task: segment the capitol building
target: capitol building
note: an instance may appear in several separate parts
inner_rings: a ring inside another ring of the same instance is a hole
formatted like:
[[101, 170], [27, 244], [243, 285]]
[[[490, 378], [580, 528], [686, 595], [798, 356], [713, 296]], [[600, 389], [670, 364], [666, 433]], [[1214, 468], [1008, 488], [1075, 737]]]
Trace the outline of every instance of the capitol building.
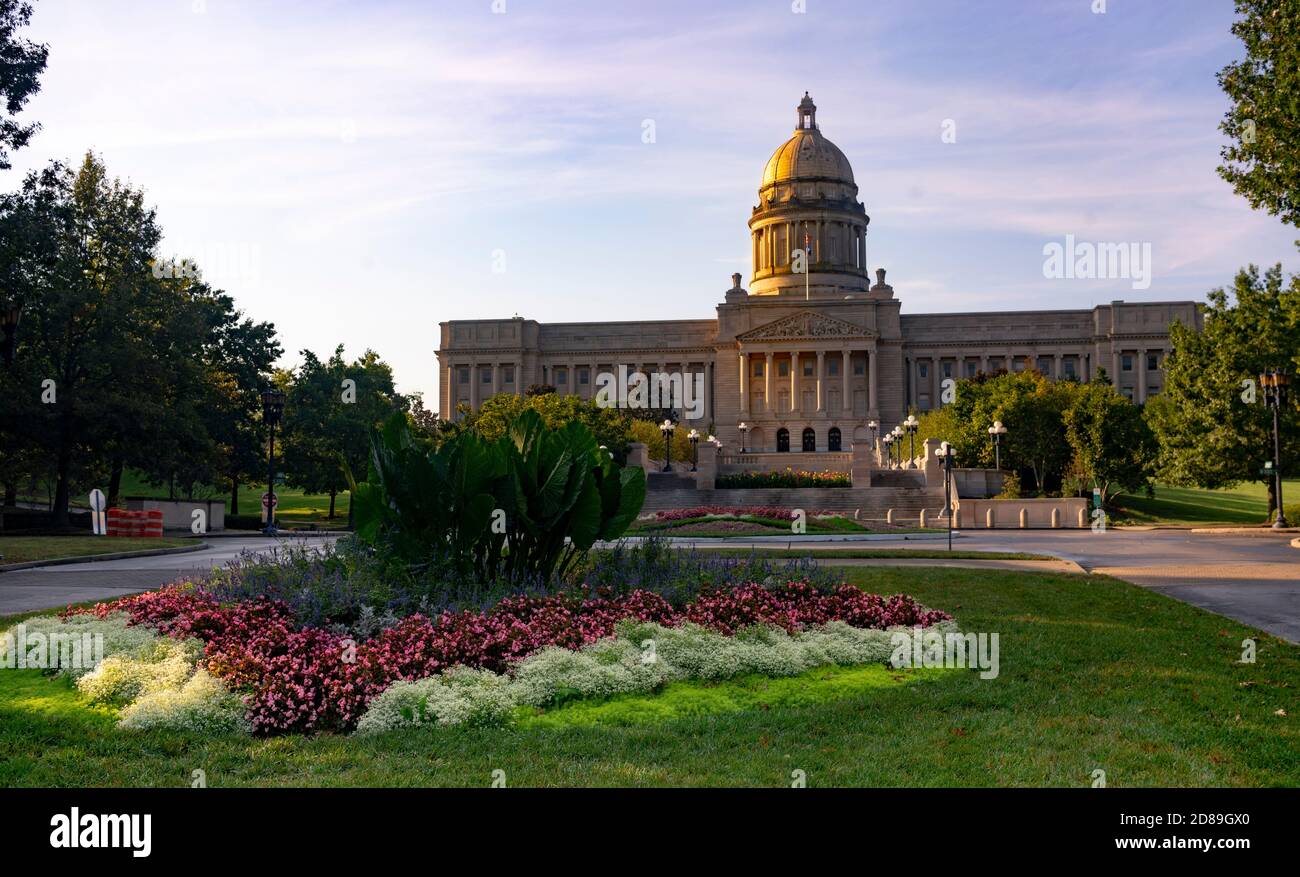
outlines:
[[1202, 325], [1196, 302], [1113, 303], [1085, 309], [950, 313], [903, 313], [901, 295], [887, 282], [885, 269], [868, 270], [865, 241], [870, 221], [847, 156], [820, 131], [815, 103], [806, 93], [798, 105], [796, 129], [767, 160], [749, 220], [752, 272], [747, 290], [736, 273], [711, 319], [692, 320], [543, 323], [525, 318], [446, 321], [439, 325], [440, 417], [452, 420], [461, 404], [474, 409], [495, 392], [523, 393], [533, 384], [553, 385], [558, 392], [596, 398], [598, 375], [626, 369], [648, 373], [681, 373], [687, 381], [702, 381], [706, 393], [701, 410], [682, 414], [688, 425], [711, 430], [730, 448], [741, 447], [740, 422], [749, 425], [745, 442], [751, 452], [839, 452], [871, 439], [870, 421], [889, 431], [909, 415], [939, 407], [944, 381], [1006, 370], [1036, 369], [1051, 378], [1089, 380], [1102, 368], [1125, 396], [1139, 403], [1162, 390], [1169, 324]]

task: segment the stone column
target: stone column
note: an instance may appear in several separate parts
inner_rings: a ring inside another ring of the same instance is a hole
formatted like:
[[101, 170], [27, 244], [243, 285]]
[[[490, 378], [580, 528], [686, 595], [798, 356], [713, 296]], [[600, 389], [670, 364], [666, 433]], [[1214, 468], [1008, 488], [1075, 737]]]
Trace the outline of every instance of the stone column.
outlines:
[[764, 384], [764, 401], [766, 412], [769, 414], [774, 412], [772, 392], [772, 373], [774, 366], [774, 353], [770, 350], [765, 353]]
[[987, 353], [983, 353], [980, 358], [980, 370], [987, 375], [989, 372], [989, 357]]
[[1112, 342], [1112, 365], [1111, 382], [1116, 391], [1120, 391], [1120, 352], [1114, 342]]
[[791, 394], [790, 411], [793, 412], [799, 411], [801, 407], [798, 395], [799, 375], [799, 351], [791, 351]]
[[481, 379], [478, 361], [474, 360], [470, 367], [470, 403], [472, 410], [478, 410], [481, 400], [481, 389], [480, 391]]
[[1053, 378], [1058, 380], [1062, 378], [1062, 355], [1058, 353], [1054, 355], [1054, 371]]
[[501, 373], [502, 367], [499, 362], [492, 365], [493, 373], [493, 379], [492, 390], [494, 395], [501, 392]]
[[842, 351], [841, 409], [844, 415], [849, 416], [852, 412], [851, 367], [851, 350], [846, 347]]
[[824, 390], [825, 384], [825, 361], [823, 349], [816, 352], [817, 361], [816, 370], [816, 393], [817, 413], [823, 413], [826, 409], [825, 394]]
[[747, 417], [749, 413], [748, 372], [748, 353], [742, 349], [739, 353], [738, 357], [739, 377], [740, 411]]
[[868, 408], [870, 412], [878, 412], [878, 353], [874, 341], [868, 350], [868, 368], [869, 390]]
[[1146, 402], [1147, 380], [1147, 357], [1145, 348], [1139, 348], [1137, 351], [1137, 368], [1138, 382], [1134, 397], [1135, 402], [1140, 404]]

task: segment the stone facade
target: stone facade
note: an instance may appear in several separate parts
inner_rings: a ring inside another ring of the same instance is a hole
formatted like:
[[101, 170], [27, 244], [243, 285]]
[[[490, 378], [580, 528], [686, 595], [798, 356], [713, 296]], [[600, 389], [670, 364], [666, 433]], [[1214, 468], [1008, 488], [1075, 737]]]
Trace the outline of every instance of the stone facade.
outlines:
[[546, 323], [526, 319], [450, 321], [439, 325], [440, 417], [451, 419], [461, 403], [474, 408], [495, 392], [523, 393], [531, 384], [553, 384], [558, 391], [595, 399], [598, 374], [620, 370], [703, 376], [705, 395], [702, 413], [686, 424], [713, 431], [730, 450], [742, 448], [741, 421], [749, 425], [743, 444], [750, 451], [848, 452], [853, 442], [871, 441], [873, 421], [882, 434], [905, 419], [910, 409], [921, 412], [940, 406], [943, 380], [1032, 367], [1053, 378], [1089, 380], [1102, 368], [1124, 394], [1138, 403], [1161, 391], [1169, 325], [1176, 320], [1200, 328], [1202, 318], [1196, 302], [1113, 303], [1086, 309], [905, 315], [881, 268], [872, 283], [866, 265], [867, 216], [846, 157], [818, 129], [813, 101], [806, 95], [797, 108], [797, 130], [769, 159], [750, 219], [753, 271], [748, 291], [736, 273], [712, 320]]

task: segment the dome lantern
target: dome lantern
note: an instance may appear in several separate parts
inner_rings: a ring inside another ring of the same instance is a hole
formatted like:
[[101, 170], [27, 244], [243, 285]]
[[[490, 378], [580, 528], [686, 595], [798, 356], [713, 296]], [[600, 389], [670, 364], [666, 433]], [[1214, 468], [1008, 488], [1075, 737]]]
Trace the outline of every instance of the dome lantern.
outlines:
[[816, 129], [816, 107], [807, 90], [797, 108], [797, 130], [812, 130]]

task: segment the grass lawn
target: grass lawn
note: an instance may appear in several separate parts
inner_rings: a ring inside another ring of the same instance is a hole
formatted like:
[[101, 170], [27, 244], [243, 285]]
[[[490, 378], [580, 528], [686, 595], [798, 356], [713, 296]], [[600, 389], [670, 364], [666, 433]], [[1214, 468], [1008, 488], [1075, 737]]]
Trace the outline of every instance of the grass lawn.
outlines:
[[115, 538], [88, 536], [46, 536], [34, 537], [0, 536], [0, 554], [5, 564], [123, 552], [175, 547], [191, 544], [193, 540], [186, 538]]
[[[0, 786], [188, 785], [192, 770], [205, 769], [209, 785], [489, 785], [494, 770], [505, 770], [508, 785], [648, 785], [785, 786], [795, 770], [805, 771], [809, 785], [922, 786], [1091, 785], [1093, 770], [1105, 770], [1108, 786], [1299, 785], [1300, 769], [1300, 648], [1149, 591], [1110, 578], [958, 569], [845, 569], [846, 575], [873, 592], [910, 592], [926, 604], [950, 610], [967, 631], [1000, 633], [1000, 676], [983, 681], [975, 671], [937, 671], [922, 679], [875, 669], [810, 672], [807, 685], [750, 679], [719, 683], [678, 683], [659, 696], [570, 703], [530, 718], [512, 730], [459, 728], [372, 737], [205, 738], [181, 733], [118, 733], [110, 711], [86, 709], [70, 685], [26, 671], [0, 671]], [[1240, 664], [1241, 641], [1250, 635], [1259, 641], [1257, 664]]]
[[[666, 521], [648, 519], [635, 521], [627, 531], [627, 535], [647, 535], [719, 537], [766, 535], [792, 535], [792, 523], [788, 521], [752, 515], [734, 517], [702, 516]], [[805, 533], [817, 535], [840, 534], [862, 534], [877, 532], [850, 518], [829, 516], [808, 518]], [[898, 528], [887, 531], [900, 533], [923, 532], [917, 529]]]
[[[1154, 498], [1147, 498], [1144, 494], [1118, 496], [1116, 502], [1123, 510], [1122, 521], [1130, 523], [1202, 524], [1226, 524], [1255, 525], [1267, 522], [1267, 489], [1261, 483], [1244, 483], [1230, 490], [1206, 490], [1195, 488], [1182, 488], [1156, 484]], [[1300, 478], [1283, 481], [1283, 501], [1287, 509], [1300, 500]]]

